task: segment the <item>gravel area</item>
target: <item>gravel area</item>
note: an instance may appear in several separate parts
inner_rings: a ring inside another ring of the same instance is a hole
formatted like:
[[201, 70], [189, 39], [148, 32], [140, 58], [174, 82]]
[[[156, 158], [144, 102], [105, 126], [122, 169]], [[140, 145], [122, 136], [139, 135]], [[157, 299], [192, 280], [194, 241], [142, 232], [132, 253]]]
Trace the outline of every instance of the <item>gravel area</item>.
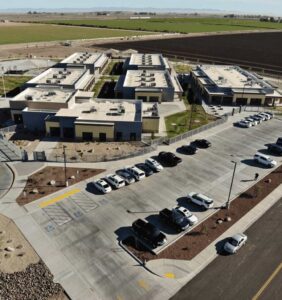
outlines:
[[58, 295], [62, 293], [62, 287], [58, 284], [53, 282], [53, 276], [43, 262], [41, 260], [36, 264], [32, 264], [27, 267], [26, 270], [20, 272], [16, 272], [12, 274], [0, 273], [0, 299], [11, 300], [38, 300], [49, 299], [55, 295]]
[[[149, 251], [139, 242], [136, 243], [135, 239], [131, 236], [123, 241], [124, 245], [136, 256], [143, 261], [147, 261], [155, 259], [177, 259], [190, 260], [198, 254], [241, 218], [268, 195], [282, 183], [282, 166], [281, 166], [275, 170], [236, 198], [231, 203], [229, 211], [226, 209], [220, 209], [214, 214], [167, 248], [157, 255], [155, 255]], [[231, 221], [227, 221], [228, 217], [231, 217]]]

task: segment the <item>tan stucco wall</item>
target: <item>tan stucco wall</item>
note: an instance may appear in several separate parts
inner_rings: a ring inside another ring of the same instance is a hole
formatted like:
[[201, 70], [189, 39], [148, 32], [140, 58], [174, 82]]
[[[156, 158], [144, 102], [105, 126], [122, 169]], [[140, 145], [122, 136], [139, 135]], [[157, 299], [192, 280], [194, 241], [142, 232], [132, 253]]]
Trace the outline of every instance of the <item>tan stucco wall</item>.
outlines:
[[77, 124], [76, 126], [75, 124], [75, 134], [76, 138], [81, 139], [82, 139], [83, 135], [83, 132], [88, 132], [93, 134], [93, 139], [99, 140], [99, 134], [101, 133], [105, 133], [107, 138], [107, 140], [114, 140], [114, 125], [106, 126], [108, 125], [99, 125], [95, 124], [91, 125], [81, 125]]
[[249, 105], [251, 101], [251, 99], [260, 99], [262, 100], [261, 104], [264, 104], [265, 100], [265, 95], [249, 94], [245, 94], [242, 93], [238, 94], [234, 94], [233, 99], [233, 104], [235, 104], [237, 100], [238, 99], [242, 98], [242, 95], [244, 99], [247, 99], [247, 105]]
[[55, 127], [59, 128], [60, 126], [59, 122], [50, 121], [46, 121], [45, 124], [46, 130], [46, 134], [49, 135], [50, 133], [50, 129], [51, 127]]
[[143, 117], [142, 128], [142, 132], [145, 133], [153, 133], [151, 132], [158, 133], [159, 131], [159, 118], [154, 118], [150, 117], [150, 118]]

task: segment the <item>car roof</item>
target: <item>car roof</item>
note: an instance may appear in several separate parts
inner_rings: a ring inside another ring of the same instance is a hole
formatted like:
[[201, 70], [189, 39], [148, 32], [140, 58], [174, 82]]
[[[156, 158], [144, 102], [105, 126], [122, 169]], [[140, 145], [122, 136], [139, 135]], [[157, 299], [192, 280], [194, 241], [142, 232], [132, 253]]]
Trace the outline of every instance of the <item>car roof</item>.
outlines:
[[263, 154], [259, 152], [258, 152], [254, 155], [264, 157], [265, 159], [269, 159], [271, 158], [267, 155]]

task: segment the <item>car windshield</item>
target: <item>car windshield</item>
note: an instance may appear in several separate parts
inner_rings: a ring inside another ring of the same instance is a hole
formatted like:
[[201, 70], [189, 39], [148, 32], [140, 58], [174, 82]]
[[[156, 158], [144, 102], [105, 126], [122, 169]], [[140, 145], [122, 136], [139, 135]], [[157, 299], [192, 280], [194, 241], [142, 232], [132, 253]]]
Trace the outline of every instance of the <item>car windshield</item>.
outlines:
[[238, 241], [236, 239], [232, 238], [229, 240], [229, 243], [234, 246], [238, 246]]

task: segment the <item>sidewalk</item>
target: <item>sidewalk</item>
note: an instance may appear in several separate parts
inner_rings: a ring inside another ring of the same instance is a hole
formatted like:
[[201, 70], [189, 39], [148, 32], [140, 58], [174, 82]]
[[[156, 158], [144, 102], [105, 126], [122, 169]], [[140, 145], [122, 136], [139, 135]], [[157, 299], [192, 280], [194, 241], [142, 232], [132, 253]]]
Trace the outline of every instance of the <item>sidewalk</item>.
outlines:
[[282, 184], [271, 193], [262, 201], [219, 237], [190, 261], [180, 260], [174, 260], [164, 259], [154, 260], [147, 262], [146, 267], [155, 273], [163, 277], [173, 278], [182, 284], [185, 284], [193, 278], [218, 256], [216, 249], [216, 244], [220, 241], [235, 234], [239, 232], [243, 232], [251, 226], [255, 222], [271, 207], [277, 202], [281, 199], [282, 191]]

